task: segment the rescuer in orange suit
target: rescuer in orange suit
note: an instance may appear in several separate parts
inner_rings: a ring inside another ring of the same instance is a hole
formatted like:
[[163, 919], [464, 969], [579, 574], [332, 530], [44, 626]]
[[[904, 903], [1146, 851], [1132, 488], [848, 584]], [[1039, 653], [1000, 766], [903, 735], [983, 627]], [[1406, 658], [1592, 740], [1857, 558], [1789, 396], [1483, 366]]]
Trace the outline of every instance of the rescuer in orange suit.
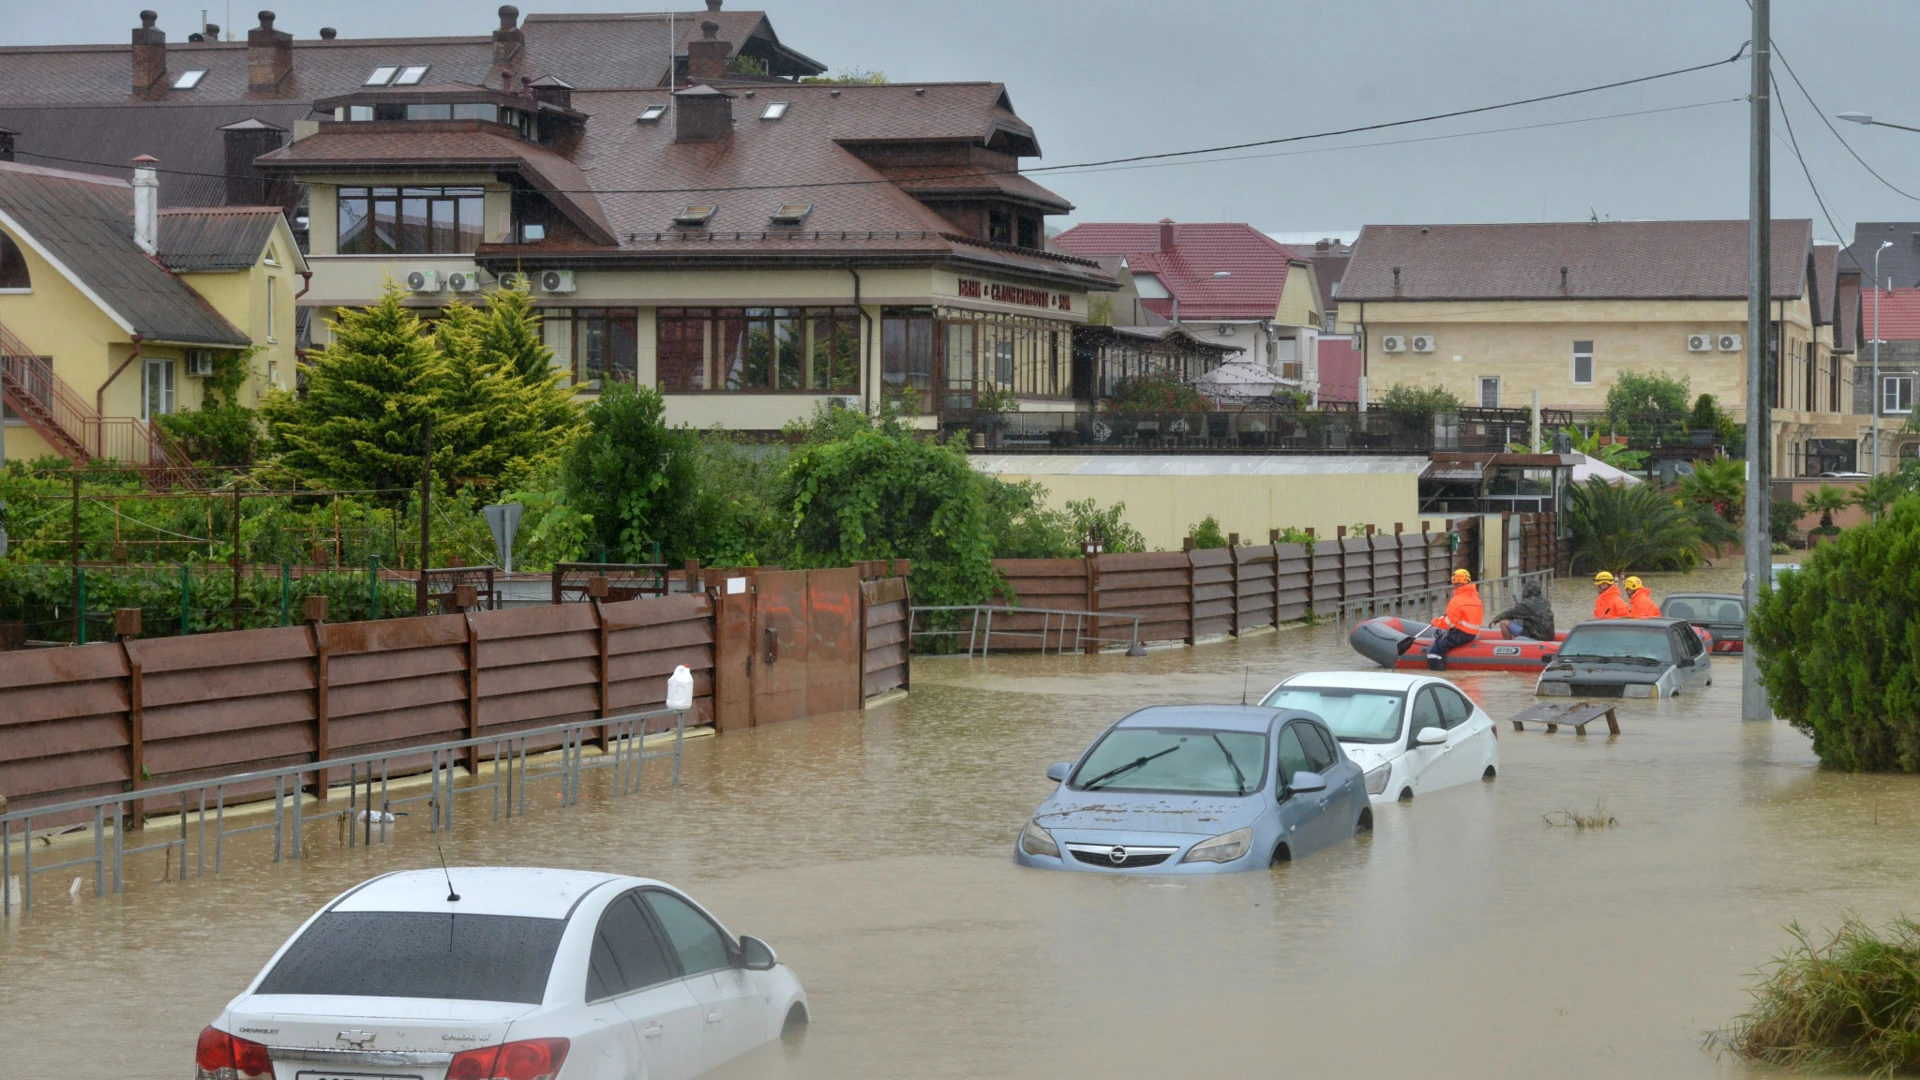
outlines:
[[1475, 640], [1484, 616], [1483, 603], [1467, 569], [1458, 569], [1453, 572], [1452, 581], [1455, 587], [1444, 615], [1432, 622], [1438, 633], [1425, 654], [1430, 670], [1445, 671], [1445, 655], [1452, 650]]
[[1637, 576], [1628, 576], [1623, 583], [1629, 598], [1628, 618], [1637, 619], [1650, 619], [1663, 617], [1649, 590]]
[[1616, 619], [1629, 617], [1629, 607], [1610, 571], [1601, 570], [1595, 577], [1595, 583], [1599, 590], [1593, 615], [1594, 619]]

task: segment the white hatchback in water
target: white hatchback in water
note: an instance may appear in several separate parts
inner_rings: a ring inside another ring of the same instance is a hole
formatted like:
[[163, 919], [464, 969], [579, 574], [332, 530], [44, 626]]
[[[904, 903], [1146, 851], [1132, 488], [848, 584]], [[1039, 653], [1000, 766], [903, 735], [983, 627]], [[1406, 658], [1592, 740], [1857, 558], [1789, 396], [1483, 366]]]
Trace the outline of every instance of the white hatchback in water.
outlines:
[[1495, 725], [1491, 718], [1445, 678], [1393, 672], [1324, 671], [1298, 674], [1275, 686], [1261, 702], [1264, 706], [1307, 711], [1323, 719], [1349, 758], [1362, 768], [1370, 801], [1408, 800], [1416, 795], [1481, 779], [1493, 780], [1499, 769], [1499, 749]]
[[388, 874], [363, 883], [329, 903], [285, 943], [250, 985], [201, 1033], [196, 1054], [199, 1080], [556, 1080], [685, 1080], [778, 1037], [786, 1026], [807, 1021], [807, 997], [793, 973], [758, 938], [733, 936], [687, 896], [658, 881], [564, 870], [462, 867]]

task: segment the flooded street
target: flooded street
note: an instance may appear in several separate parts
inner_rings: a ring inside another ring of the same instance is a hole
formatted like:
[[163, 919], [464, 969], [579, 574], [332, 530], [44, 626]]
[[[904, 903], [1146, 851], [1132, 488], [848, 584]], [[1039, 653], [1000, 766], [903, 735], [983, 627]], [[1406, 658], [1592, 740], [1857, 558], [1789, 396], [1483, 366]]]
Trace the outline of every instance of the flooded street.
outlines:
[[[1255, 698], [1291, 672], [1362, 665], [1330, 625], [1145, 656], [919, 661], [911, 698], [855, 714], [689, 743], [681, 790], [655, 768], [640, 799], [588, 798], [581, 807], [492, 824], [478, 799], [444, 847], [450, 863], [546, 864], [659, 877], [686, 887], [737, 931], [766, 937], [806, 983], [815, 1023], [798, 1044], [767, 1047], [724, 1071], [727, 1077], [1266, 1076], [1341, 1068], [1447, 1077], [1745, 1075], [1702, 1049], [1702, 1035], [1742, 1010], [1747, 973], [1787, 944], [1784, 923], [1829, 926], [1850, 910], [1879, 923], [1911, 903], [1920, 859], [1920, 779], [1820, 773], [1805, 738], [1782, 723], [1740, 723], [1738, 662], [1717, 661], [1715, 684], [1696, 697], [1621, 703], [1621, 736], [1514, 733], [1504, 719], [1534, 701], [1526, 675], [1462, 675], [1457, 682], [1502, 724], [1500, 778], [1380, 808], [1375, 834], [1268, 872], [1208, 877], [1108, 877], [1018, 869], [1010, 855], [1017, 831], [1047, 792], [1046, 765], [1074, 757], [1105, 724], [1140, 704]], [[46, 902], [0, 931], [0, 1075], [174, 1078], [190, 1074], [195, 1035], [315, 906], [383, 869], [432, 866], [435, 849], [417, 815], [385, 849], [323, 846], [299, 864], [230, 853], [223, 877], [163, 885], [158, 855], [131, 864], [124, 895], [68, 899], [49, 876]], [[1738, 568], [1648, 577], [1658, 596], [1674, 588], [1738, 590]], [[1619, 826], [1586, 833], [1544, 824], [1542, 814], [1603, 804]], [[1555, 592], [1563, 628], [1590, 608], [1589, 587], [1564, 581]]]

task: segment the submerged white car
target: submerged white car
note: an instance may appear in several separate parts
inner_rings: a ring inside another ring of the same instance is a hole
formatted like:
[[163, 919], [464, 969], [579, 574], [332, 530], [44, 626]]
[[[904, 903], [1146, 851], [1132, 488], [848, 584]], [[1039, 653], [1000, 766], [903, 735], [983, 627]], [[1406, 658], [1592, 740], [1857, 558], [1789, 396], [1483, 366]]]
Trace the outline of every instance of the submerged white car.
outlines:
[[1260, 703], [1267, 707], [1304, 710], [1321, 718], [1340, 743], [1347, 756], [1363, 769], [1366, 791], [1373, 802], [1410, 799], [1420, 794], [1481, 779], [1492, 780], [1499, 770], [1499, 749], [1494, 720], [1448, 681], [1438, 677], [1392, 672], [1324, 671], [1297, 674], [1274, 687]]
[[393, 873], [363, 883], [330, 902], [284, 944], [250, 985], [200, 1035], [196, 1056], [198, 1080], [575, 1080], [685, 1080], [753, 1049], [807, 1019], [807, 998], [795, 975], [758, 938], [734, 937], [690, 898], [660, 881], [564, 870], [458, 867]]

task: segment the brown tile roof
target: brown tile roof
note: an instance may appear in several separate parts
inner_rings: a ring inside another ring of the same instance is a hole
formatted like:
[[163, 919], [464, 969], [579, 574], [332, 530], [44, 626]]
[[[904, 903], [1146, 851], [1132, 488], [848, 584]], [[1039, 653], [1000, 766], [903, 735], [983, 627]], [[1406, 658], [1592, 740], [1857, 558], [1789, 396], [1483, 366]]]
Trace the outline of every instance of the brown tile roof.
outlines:
[[[1747, 292], [1747, 222], [1738, 220], [1463, 225], [1369, 225], [1362, 231], [1339, 291], [1342, 302], [1397, 300], [1744, 299]], [[1773, 222], [1772, 296], [1781, 300], [1805, 294], [1812, 241], [1810, 220], [1786, 219]], [[1567, 283], [1563, 289], [1560, 268], [1567, 268]]]
[[920, 197], [954, 196], [965, 197], [1001, 196], [1042, 208], [1050, 213], [1070, 213], [1074, 206], [1023, 174], [979, 165], [937, 165], [883, 166], [881, 172], [905, 190]]
[[16, 146], [17, 161], [126, 179], [133, 157], [147, 155], [157, 158], [162, 206], [211, 206], [223, 204], [226, 198], [224, 126], [255, 119], [286, 129], [309, 115], [306, 103], [237, 103], [199, 108], [154, 108], [142, 105], [10, 108], [0, 104], [0, 125], [22, 132]]
[[390, 172], [428, 162], [449, 169], [514, 169], [528, 186], [547, 191], [550, 199], [588, 238], [603, 244], [614, 244], [614, 235], [592, 191], [593, 184], [574, 162], [547, 147], [523, 141], [500, 125], [475, 120], [382, 122], [322, 122], [320, 132], [261, 157], [256, 163], [262, 170], [300, 176], [318, 171]]
[[1836, 352], [1851, 353], [1857, 351], [1859, 344], [1860, 307], [1862, 291], [1860, 273], [1849, 271], [1840, 274], [1837, 289], [1837, 313], [1834, 338]]
[[147, 339], [187, 344], [243, 347], [252, 343], [187, 284], [135, 244], [132, 235], [133, 195], [129, 182], [0, 161], [0, 212], [17, 223], [31, 241], [46, 250], [103, 302], [109, 312]]
[[246, 269], [258, 262], [283, 213], [278, 207], [224, 207], [163, 210], [159, 220], [158, 259], [174, 272], [218, 271]]
[[1837, 297], [1837, 262], [1840, 249], [1838, 245], [1816, 244], [1813, 249], [1813, 271], [1818, 309], [1815, 315], [1817, 324], [1832, 325], [1835, 317]]
[[[1133, 275], [1152, 274], [1179, 299], [1182, 321], [1257, 319], [1274, 319], [1292, 265], [1305, 261], [1291, 249], [1244, 223], [1162, 223], [1091, 223], [1074, 226], [1053, 239], [1061, 249], [1085, 256], [1116, 254], [1125, 256]], [[1142, 299], [1142, 306], [1163, 316], [1171, 316], [1171, 300]], [[1172, 246], [1163, 246], [1163, 225], [1172, 228]], [[1213, 274], [1223, 271], [1230, 276], [1214, 279]]]

